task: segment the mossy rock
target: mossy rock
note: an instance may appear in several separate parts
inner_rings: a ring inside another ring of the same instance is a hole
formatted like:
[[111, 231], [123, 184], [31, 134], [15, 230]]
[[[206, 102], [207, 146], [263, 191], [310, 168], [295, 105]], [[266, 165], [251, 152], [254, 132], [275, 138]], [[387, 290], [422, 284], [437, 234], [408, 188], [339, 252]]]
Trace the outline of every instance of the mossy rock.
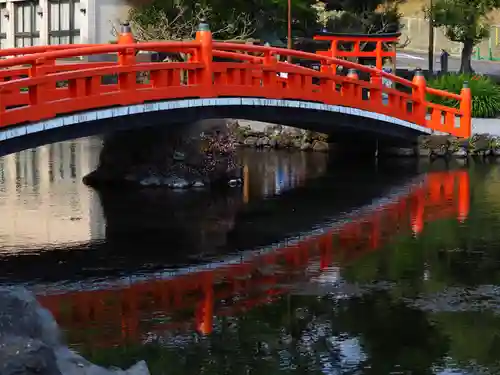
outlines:
[[485, 152], [493, 148], [494, 148], [493, 139], [494, 138], [487, 134], [477, 134], [479, 135], [475, 135], [470, 139], [470, 143], [472, 148], [475, 152]]
[[499, 149], [500, 147], [500, 137], [494, 136], [492, 136], [490, 142], [492, 150], [493, 149]]
[[427, 144], [429, 149], [440, 149], [444, 147], [449, 148], [452, 144], [453, 140], [451, 136], [445, 135], [431, 135], [433, 136], [429, 136]]
[[313, 139], [316, 141], [324, 142], [327, 143], [329, 138], [330, 137], [326, 134], [317, 132], [314, 132]]
[[284, 147], [284, 148], [292, 146], [295, 140], [293, 136], [287, 133], [282, 133], [278, 135], [277, 134], [276, 140], [279, 147]]
[[249, 136], [252, 130], [251, 130], [250, 126], [238, 126], [233, 129], [233, 133], [234, 133], [236, 137], [240, 136], [245, 138]]

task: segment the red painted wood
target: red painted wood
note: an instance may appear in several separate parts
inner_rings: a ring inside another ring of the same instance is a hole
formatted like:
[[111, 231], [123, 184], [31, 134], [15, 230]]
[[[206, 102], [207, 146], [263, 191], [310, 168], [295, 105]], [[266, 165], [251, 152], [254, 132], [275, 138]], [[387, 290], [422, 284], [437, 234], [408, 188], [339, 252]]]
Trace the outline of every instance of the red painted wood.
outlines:
[[[189, 42], [161, 42], [124, 44], [53, 46], [30, 47], [0, 51], [0, 56], [11, 56], [0, 60], [0, 127], [6, 127], [53, 118], [57, 116], [108, 107], [139, 104], [148, 101], [189, 98], [246, 97], [257, 97], [273, 99], [285, 98], [351, 107], [397, 118], [434, 130], [444, 131], [460, 137], [469, 137], [471, 130], [470, 90], [466, 87], [461, 95], [428, 88], [422, 79], [415, 83], [382, 71], [335, 57], [279, 48], [212, 41], [210, 32], [203, 31], [197, 34], [196, 40]], [[149, 51], [185, 54], [188, 58], [186, 62], [142, 62], [137, 59], [136, 52]], [[458, 100], [460, 104], [459, 109], [431, 104], [425, 99], [428, 93]], [[334, 67], [338, 66], [363, 72], [371, 77], [370, 81], [337, 75]], [[316, 61], [322, 66], [319, 71], [294, 64], [277, 61], [276, 55], [282, 58], [289, 56], [296, 60]], [[83, 62], [89, 57], [102, 54], [112, 55], [116, 61], [91, 63]], [[118, 85], [106, 85], [101, 82], [101, 76], [118, 75]], [[382, 85], [381, 78], [388, 78], [407, 90], [388, 88]], [[145, 83], [137, 82], [136, 75], [142, 72], [149, 80]], [[361, 89], [370, 91], [370, 100], [362, 100]], [[232, 62], [213, 62], [214, 56], [235, 60]], [[391, 105], [382, 105], [382, 93], [386, 93]], [[455, 117], [460, 117], [459, 126], [455, 127]], [[278, 77], [279, 73], [287, 73], [287, 78]], [[413, 109], [408, 109], [407, 102], [413, 102]]]

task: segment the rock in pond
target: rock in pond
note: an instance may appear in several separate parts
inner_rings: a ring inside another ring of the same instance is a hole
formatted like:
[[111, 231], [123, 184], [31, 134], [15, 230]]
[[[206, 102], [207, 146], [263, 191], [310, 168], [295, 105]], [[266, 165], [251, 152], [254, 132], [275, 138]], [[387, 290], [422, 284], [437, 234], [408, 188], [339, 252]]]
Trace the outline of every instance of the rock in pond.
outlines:
[[329, 146], [327, 142], [321, 141], [315, 141], [313, 145], [313, 151], [320, 152], [328, 152], [329, 148]]
[[176, 176], [171, 176], [173, 177], [168, 177], [164, 179], [164, 185], [165, 185], [173, 189], [185, 189], [190, 187], [192, 185], [187, 180]]
[[460, 148], [454, 152], [453, 151], [453, 156], [461, 158], [466, 158], [468, 156], [468, 152], [462, 147]]
[[126, 371], [106, 369], [93, 364], [69, 349], [62, 341], [60, 331], [57, 324], [49, 311], [41, 307], [32, 294], [23, 288], [12, 288], [2, 287], [0, 291], [0, 375], [149, 375], [149, 371], [145, 362], [141, 361]]

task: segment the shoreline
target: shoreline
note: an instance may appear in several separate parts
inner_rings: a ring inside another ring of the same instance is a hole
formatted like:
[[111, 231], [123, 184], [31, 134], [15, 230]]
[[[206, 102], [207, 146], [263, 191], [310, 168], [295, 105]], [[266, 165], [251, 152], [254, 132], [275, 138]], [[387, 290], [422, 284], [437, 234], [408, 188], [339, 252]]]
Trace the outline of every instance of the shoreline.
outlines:
[[[436, 134], [419, 137], [414, 146], [406, 147], [388, 147], [376, 151], [377, 155], [393, 157], [426, 157], [430, 158], [449, 157], [465, 158], [476, 155], [500, 157], [500, 119], [472, 118], [472, 137], [468, 139], [460, 139], [456, 137], [444, 134]], [[241, 147], [278, 149], [283, 148], [306, 152], [310, 151], [325, 152], [336, 149], [336, 145], [328, 142], [328, 135], [316, 133], [296, 128], [258, 121], [227, 119], [227, 121], [235, 125], [237, 136], [237, 145]]]

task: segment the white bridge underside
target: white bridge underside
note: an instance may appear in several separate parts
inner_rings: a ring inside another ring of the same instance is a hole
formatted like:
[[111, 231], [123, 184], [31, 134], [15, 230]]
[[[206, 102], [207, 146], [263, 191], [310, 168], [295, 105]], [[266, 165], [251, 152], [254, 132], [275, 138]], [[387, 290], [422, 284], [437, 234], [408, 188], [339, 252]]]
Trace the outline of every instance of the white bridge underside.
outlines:
[[162, 111], [173, 111], [181, 109], [193, 108], [238, 106], [243, 107], [260, 107], [289, 108], [336, 113], [379, 121], [401, 126], [426, 134], [433, 134], [432, 130], [420, 125], [389, 116], [355, 108], [304, 101], [255, 98], [215, 98], [211, 99], [188, 99], [163, 101], [87, 111], [17, 126], [13, 126], [0, 130], [0, 142], [31, 134], [33, 134], [86, 122], [97, 121], [138, 114]]

